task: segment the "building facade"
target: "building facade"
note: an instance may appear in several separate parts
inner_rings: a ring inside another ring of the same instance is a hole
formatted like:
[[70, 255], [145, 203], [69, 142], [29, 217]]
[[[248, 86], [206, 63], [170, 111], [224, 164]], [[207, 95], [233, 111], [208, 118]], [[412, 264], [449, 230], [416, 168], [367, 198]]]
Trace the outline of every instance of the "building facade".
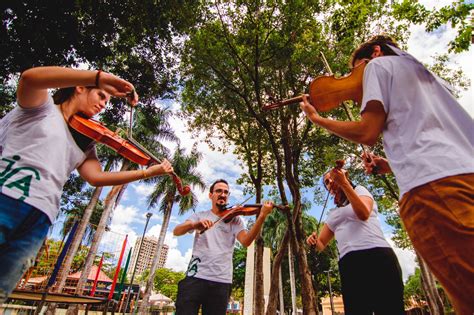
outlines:
[[[151, 268], [152, 263], [154, 255], [157, 250], [158, 244], [158, 239], [154, 237], [145, 237], [141, 248], [140, 253], [138, 252], [142, 238], [143, 237], [139, 237], [135, 242], [132, 253], [131, 266], [128, 270], [128, 275], [130, 278], [136, 265], [136, 271], [135, 276], [142, 275], [144, 271]], [[163, 268], [166, 261], [169, 248], [165, 243], [163, 245], [158, 263], [158, 268]]]

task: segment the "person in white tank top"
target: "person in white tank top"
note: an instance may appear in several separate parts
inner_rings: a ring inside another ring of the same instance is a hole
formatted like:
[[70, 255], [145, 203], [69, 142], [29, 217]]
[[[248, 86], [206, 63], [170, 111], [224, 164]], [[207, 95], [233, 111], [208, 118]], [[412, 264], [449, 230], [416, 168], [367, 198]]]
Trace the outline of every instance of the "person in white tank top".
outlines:
[[361, 107], [361, 119], [352, 123], [321, 117], [305, 96], [300, 106], [313, 123], [347, 140], [368, 145], [374, 145], [382, 133], [386, 159], [367, 154], [363, 158], [367, 173], [373, 173], [375, 165], [378, 174], [393, 172], [400, 190], [400, 216], [415, 249], [426, 262], [430, 269], [446, 290], [457, 313], [473, 315], [474, 307], [472, 300], [474, 293], [474, 161], [473, 157], [474, 135], [474, 121], [451, 94], [451, 89], [444, 81], [433, 74], [411, 55], [399, 49], [396, 43], [389, 36], [379, 35], [366, 42], [354, 51], [351, 62], [352, 67], [366, 60], [370, 60], [365, 68], [363, 80], [363, 97]]
[[[136, 104], [139, 99], [132, 84], [110, 73], [99, 71], [80, 70], [58, 67], [38, 67], [24, 71], [20, 78], [17, 91], [17, 106], [0, 120], [0, 271], [0, 303], [5, 301], [34, 259], [59, 211], [59, 201], [63, 186], [75, 168], [81, 177], [93, 186], [119, 185], [149, 177], [171, 173], [173, 169], [170, 163], [166, 160], [145, 170], [135, 170], [119, 172], [104, 172], [97, 158], [93, 141], [75, 131], [69, 129], [68, 122], [70, 117], [77, 114], [87, 117], [91, 117], [103, 110], [111, 96], [129, 98], [130, 103]], [[47, 90], [60, 88], [55, 94], [56, 106]]]

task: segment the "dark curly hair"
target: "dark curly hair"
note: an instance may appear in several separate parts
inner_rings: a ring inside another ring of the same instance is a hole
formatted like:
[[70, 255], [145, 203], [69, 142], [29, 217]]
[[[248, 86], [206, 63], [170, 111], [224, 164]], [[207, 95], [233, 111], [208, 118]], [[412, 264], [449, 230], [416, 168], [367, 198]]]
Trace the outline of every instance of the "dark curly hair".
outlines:
[[380, 46], [382, 51], [384, 55], [397, 55], [387, 44], [394, 46], [398, 48], [399, 47], [395, 40], [391, 37], [387, 35], [376, 35], [370, 39], [366, 42], [360, 45], [353, 53], [351, 57], [350, 63], [352, 67], [353, 67], [356, 60], [367, 59], [372, 59], [371, 56], [373, 52], [373, 47], [377, 45]]

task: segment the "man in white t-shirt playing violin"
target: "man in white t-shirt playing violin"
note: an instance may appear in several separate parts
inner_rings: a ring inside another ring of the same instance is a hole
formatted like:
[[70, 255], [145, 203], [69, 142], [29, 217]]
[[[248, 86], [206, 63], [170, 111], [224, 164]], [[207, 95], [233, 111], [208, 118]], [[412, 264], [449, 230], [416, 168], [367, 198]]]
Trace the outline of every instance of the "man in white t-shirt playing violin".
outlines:
[[369, 58], [364, 73], [360, 121], [346, 122], [321, 117], [305, 97], [301, 107], [312, 122], [347, 140], [368, 145], [374, 145], [381, 133], [387, 160], [371, 155], [363, 157], [367, 173], [373, 173], [375, 166], [378, 174], [394, 172], [400, 190], [400, 215], [414, 247], [427, 263], [434, 274], [446, 290], [458, 314], [472, 314], [474, 310], [472, 299], [474, 295], [474, 163], [473, 159], [474, 131], [473, 120], [452, 95], [446, 83], [429, 71], [414, 57], [399, 49], [396, 43], [389, 36], [379, 35], [363, 44], [352, 54], [352, 67]]
[[267, 216], [272, 210], [274, 206], [272, 202], [266, 202], [262, 205], [260, 213], [251, 229], [247, 231], [241, 218], [235, 215], [228, 223], [223, 220], [218, 221], [224, 213], [230, 192], [228, 182], [220, 178], [210, 186], [209, 197], [212, 203], [212, 210], [194, 213], [183, 223], [175, 227], [173, 233], [177, 236], [196, 231], [194, 240], [192, 256], [186, 274], [186, 278], [178, 283], [178, 294], [176, 304], [176, 315], [189, 315], [198, 314], [199, 309], [202, 305], [202, 315], [222, 315], [226, 314], [228, 300], [230, 296], [233, 272], [232, 258], [236, 238], [243, 246], [248, 247], [258, 235]]

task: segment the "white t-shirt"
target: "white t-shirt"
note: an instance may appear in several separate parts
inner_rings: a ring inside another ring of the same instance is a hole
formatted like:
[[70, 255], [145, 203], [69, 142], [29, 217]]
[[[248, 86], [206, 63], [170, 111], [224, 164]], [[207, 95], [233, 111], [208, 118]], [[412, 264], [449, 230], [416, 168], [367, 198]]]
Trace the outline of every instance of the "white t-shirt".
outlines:
[[367, 103], [372, 100], [380, 101], [383, 105], [387, 117], [383, 131], [383, 143], [386, 154], [400, 189], [400, 197], [413, 188], [435, 180], [449, 176], [474, 172], [473, 148], [474, 142], [474, 121], [450, 93], [440, 80], [423, 67], [417, 60], [407, 54], [403, 56], [385, 56], [372, 59], [365, 68], [363, 87], [363, 97], [361, 110], [363, 113]]
[[54, 104], [53, 99], [49, 96], [45, 104], [33, 109], [27, 109], [17, 106], [0, 121], [0, 188], [2, 193], [31, 205], [45, 213], [53, 223], [59, 211], [60, 196], [64, 185], [72, 171], [84, 162], [87, 156], [95, 156], [95, 148], [92, 144], [84, 153], [75, 142], [64, 119], [59, 107]]
[[[240, 217], [234, 217], [228, 224], [222, 220], [211, 228], [202, 234], [195, 233], [192, 256], [187, 270], [186, 275], [190, 277], [194, 277], [217, 282], [226, 283], [232, 283], [233, 269], [233, 265], [232, 260], [235, 242], [237, 236], [241, 231], [245, 229], [243, 222]], [[195, 222], [204, 219], [215, 221], [220, 218], [210, 210], [192, 214], [187, 220]]]
[[[372, 210], [368, 219], [364, 221], [358, 218], [350, 203], [346, 206], [332, 209], [329, 213], [325, 223], [334, 234], [337, 242], [337, 246], [340, 254], [340, 258], [352, 251], [361, 250], [379, 247], [390, 247], [383, 234], [377, 214], [378, 210], [376, 202], [374, 201]], [[367, 196], [373, 199], [373, 197], [365, 187], [356, 185], [355, 190], [356, 194], [360, 196]]]

